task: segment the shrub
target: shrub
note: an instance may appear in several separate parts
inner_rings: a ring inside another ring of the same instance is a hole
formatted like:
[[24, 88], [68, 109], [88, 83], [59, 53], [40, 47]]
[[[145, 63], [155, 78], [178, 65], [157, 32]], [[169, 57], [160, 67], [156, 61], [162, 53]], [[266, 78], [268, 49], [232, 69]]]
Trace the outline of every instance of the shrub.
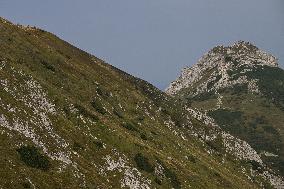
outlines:
[[150, 163], [147, 157], [143, 156], [143, 154], [139, 153], [135, 155], [134, 159], [138, 168], [139, 169], [150, 173], [154, 171], [154, 169], [152, 165]]
[[157, 177], [153, 180], [159, 185], [163, 184], [162, 183], [162, 181], [158, 178]]
[[95, 144], [97, 148], [103, 148], [104, 146], [102, 142], [100, 141], [95, 141], [94, 144]]
[[234, 111], [223, 109], [217, 109], [219, 110], [210, 111], [208, 112], [209, 116], [213, 117], [219, 125], [231, 125], [233, 123], [239, 123], [242, 117], [242, 115], [243, 113], [239, 111]]
[[133, 123], [127, 122], [125, 123], [123, 123], [122, 126], [127, 129], [131, 131], [138, 131], [138, 130]]
[[140, 139], [147, 140], [147, 136], [143, 133], [139, 136], [142, 138]]
[[166, 167], [164, 167], [165, 172], [165, 176], [170, 179], [172, 186], [174, 189], [179, 189], [181, 188], [181, 184], [176, 175], [175, 172], [174, 172]]
[[217, 138], [211, 141], [206, 141], [206, 144], [211, 148], [216, 151], [220, 154], [221, 152], [221, 155], [224, 151], [224, 147], [223, 143], [222, 138], [218, 136]]
[[216, 81], [210, 81], [212, 82], [208, 82], [207, 85], [207, 89], [210, 89], [214, 86], [215, 82]]
[[17, 61], [18, 64], [23, 64], [25, 62], [24, 58], [18, 58]]
[[99, 87], [97, 87], [96, 91], [98, 95], [103, 96], [104, 94], [101, 88]]
[[20, 156], [20, 158], [27, 166], [39, 169], [45, 171], [47, 171], [50, 167], [51, 166], [48, 158], [44, 155], [40, 153], [36, 147], [32, 146], [23, 146], [18, 149], [17, 150]]
[[73, 150], [78, 152], [80, 150], [84, 149], [84, 148], [80, 143], [76, 142], [74, 142], [73, 146]]
[[155, 131], [151, 131], [151, 135], [152, 134], [157, 136], [158, 135]]
[[225, 56], [225, 62], [229, 62], [232, 61], [232, 57], [228, 56]]
[[51, 64], [44, 60], [41, 60], [40, 63], [47, 69], [53, 71], [51, 72], [55, 72], [56, 71], [55, 67]]
[[261, 171], [262, 169], [262, 165], [260, 163], [253, 160], [250, 160], [248, 161], [250, 165], [251, 165], [253, 170], [257, 170]]
[[97, 87], [96, 91], [98, 95], [99, 95], [104, 98], [106, 98], [110, 97], [110, 92], [109, 92], [103, 88], [101, 87]]
[[222, 77], [222, 75], [220, 74], [216, 76], [215, 82], [218, 82]]
[[175, 173], [176, 172], [174, 172], [170, 169], [165, 166], [165, 165], [161, 160], [157, 159], [157, 161], [164, 169], [164, 173], [166, 177], [170, 180], [171, 184], [174, 189], [179, 189], [181, 188], [181, 184], [178, 178]]
[[192, 155], [187, 155], [189, 161], [193, 163], [196, 163], [196, 158]]
[[102, 114], [106, 114], [106, 111], [100, 101], [96, 100], [93, 100], [91, 104], [93, 108], [95, 108], [96, 111]]
[[32, 188], [31, 184], [28, 182], [23, 182], [22, 184], [23, 188]]
[[144, 121], [145, 117], [143, 115], [139, 115], [137, 118], [138, 121], [140, 122]]
[[193, 97], [192, 100], [199, 101], [199, 102], [201, 101], [210, 100], [208, 99], [213, 99], [217, 98], [217, 96], [214, 91], [209, 91], [211, 92], [205, 92]]
[[277, 129], [273, 127], [270, 125], [263, 125], [262, 127], [265, 132], [271, 134], [277, 135], [278, 133]]
[[118, 110], [120, 109], [114, 108], [113, 112], [114, 114], [115, 115], [119, 117], [119, 118], [123, 118], [124, 117], [122, 111]]
[[237, 95], [243, 93], [247, 93], [248, 91], [248, 87], [245, 85], [239, 84], [234, 86], [231, 88], [231, 92], [234, 96], [236, 94]]

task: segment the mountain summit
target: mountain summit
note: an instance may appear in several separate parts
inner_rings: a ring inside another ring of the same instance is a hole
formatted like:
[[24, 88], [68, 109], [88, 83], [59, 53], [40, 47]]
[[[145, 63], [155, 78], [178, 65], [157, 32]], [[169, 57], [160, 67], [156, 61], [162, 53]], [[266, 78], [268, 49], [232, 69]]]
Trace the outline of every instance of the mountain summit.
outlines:
[[[197, 94], [205, 91], [209, 91], [214, 89], [219, 89], [231, 86], [231, 87], [237, 84], [246, 83], [251, 86], [251, 90], [257, 90], [254, 80], [250, 80], [245, 76], [234, 79], [234, 71], [242, 69], [243, 72], [249, 72], [256, 67], [263, 66], [278, 67], [278, 63], [276, 58], [272, 55], [265, 52], [261, 50], [249, 42], [240, 41], [230, 46], [226, 47], [220, 46], [215, 47], [202, 57], [194, 66], [190, 67], [184, 68], [181, 75], [177, 80], [172, 82], [168, 88], [166, 89], [166, 93], [173, 95], [179, 91], [184, 88], [191, 87], [196, 88], [195, 94]], [[205, 78], [206, 76], [206, 81], [202, 82], [201, 78]], [[214, 81], [214, 86], [209, 85], [213, 83]]]

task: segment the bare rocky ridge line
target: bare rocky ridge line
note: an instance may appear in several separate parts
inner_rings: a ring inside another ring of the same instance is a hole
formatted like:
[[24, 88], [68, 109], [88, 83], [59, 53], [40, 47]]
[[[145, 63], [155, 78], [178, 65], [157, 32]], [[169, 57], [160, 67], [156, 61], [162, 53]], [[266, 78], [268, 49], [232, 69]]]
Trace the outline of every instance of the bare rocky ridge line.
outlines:
[[[196, 64], [191, 67], [187, 67], [183, 69], [181, 75], [176, 80], [171, 83], [169, 87], [165, 90], [168, 95], [174, 95], [182, 89], [187, 88], [193, 86], [197, 82], [207, 73], [211, 70], [216, 69], [211, 75], [207, 83], [201, 83], [194, 95], [199, 94], [202, 92], [206, 91], [208, 82], [213, 81], [221, 75], [221, 77], [214, 87], [217, 89], [223, 88], [234, 85], [247, 83], [248, 85], [252, 87], [252, 91], [259, 91], [255, 85], [255, 81], [250, 80], [246, 77], [241, 77], [236, 80], [232, 80], [228, 74], [228, 70], [233, 70], [240, 67], [244, 65], [248, 68], [243, 71], [246, 72], [251, 71], [254, 67], [259, 66], [263, 66], [278, 67], [278, 61], [276, 57], [261, 50], [256, 47], [248, 42], [240, 41], [230, 46], [226, 47], [220, 46], [215, 47], [203, 56], [201, 58]], [[234, 65], [234, 61], [238, 61], [238, 65]]]

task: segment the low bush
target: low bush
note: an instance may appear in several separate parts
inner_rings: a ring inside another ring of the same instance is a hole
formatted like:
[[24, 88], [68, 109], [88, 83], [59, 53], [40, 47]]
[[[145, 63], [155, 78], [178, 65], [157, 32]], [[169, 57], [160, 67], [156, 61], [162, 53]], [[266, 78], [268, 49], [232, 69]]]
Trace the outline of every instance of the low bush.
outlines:
[[216, 109], [218, 110], [210, 111], [208, 112], [209, 116], [213, 117], [219, 125], [231, 125], [233, 123], [240, 123], [243, 113], [239, 111], [234, 111], [223, 109]]
[[131, 131], [138, 131], [138, 130], [134, 124], [130, 122], [125, 122], [127, 123], [123, 123], [122, 126], [127, 129]]
[[260, 163], [253, 160], [249, 160], [248, 162], [251, 166], [253, 170], [257, 170], [261, 172], [264, 171], [261, 169], [263, 169], [262, 165]]
[[33, 146], [23, 146], [18, 149], [17, 150], [20, 156], [20, 158], [27, 166], [39, 169], [45, 171], [47, 171], [50, 167], [51, 165], [49, 161], [48, 157], [47, 157], [39, 152], [37, 148]]
[[100, 141], [96, 141], [93, 143], [97, 146], [96, 147], [100, 149], [104, 147], [103, 143]]
[[162, 181], [158, 178], [157, 177], [153, 180], [159, 185], [162, 185]]
[[28, 188], [26, 189], [32, 188], [31, 184], [28, 182], [24, 182], [21, 184], [23, 187], [24, 188]]
[[141, 139], [146, 140], [148, 139], [146, 135], [143, 133], [140, 135]]
[[224, 148], [223, 142], [221, 137], [219, 137], [216, 139], [211, 141], [207, 141], [206, 144], [212, 149], [216, 151], [220, 154], [221, 154], [223, 153], [225, 149]]
[[44, 60], [41, 60], [40, 63], [47, 69], [52, 71], [53, 72], [57, 71], [56, 70], [54, 66], [48, 62]]
[[139, 153], [135, 155], [134, 160], [138, 168], [139, 169], [150, 173], [154, 171], [154, 169], [152, 165], [150, 164], [149, 159], [142, 154], [140, 153]]
[[74, 142], [73, 146], [73, 150], [77, 152], [84, 149], [84, 148], [80, 143], [76, 142]]
[[225, 56], [225, 62], [229, 62], [232, 61], [232, 57], [230, 56]]
[[174, 173], [176, 172], [174, 172], [168, 168], [167, 167], [161, 160], [157, 159], [157, 161], [164, 169], [164, 173], [166, 177], [170, 180], [171, 184], [174, 189], [181, 189], [181, 184], [176, 174]]
[[196, 163], [197, 162], [196, 158], [192, 155], [187, 155], [188, 160], [193, 163]]
[[123, 112], [120, 110], [116, 108], [115, 107], [113, 111], [114, 115], [115, 115], [120, 118], [121, 118], [125, 117], [123, 116]]
[[97, 87], [96, 91], [98, 95], [104, 98], [106, 98], [110, 97], [110, 92], [107, 91], [107, 90], [100, 86], [101, 87]]
[[191, 100], [197, 101], [201, 102], [199, 101], [203, 101], [211, 99], [216, 99], [217, 97], [217, 96], [214, 91], [209, 91], [211, 92], [205, 92], [193, 97]]
[[106, 114], [107, 113], [103, 106], [101, 102], [97, 100], [93, 100], [91, 104], [93, 108], [95, 108], [96, 111], [102, 114]]

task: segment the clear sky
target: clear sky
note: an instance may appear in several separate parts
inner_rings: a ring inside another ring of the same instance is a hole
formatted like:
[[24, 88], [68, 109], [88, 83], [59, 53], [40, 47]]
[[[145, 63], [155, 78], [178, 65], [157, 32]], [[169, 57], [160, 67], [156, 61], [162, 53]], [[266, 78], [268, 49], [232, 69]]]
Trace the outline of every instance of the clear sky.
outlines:
[[75, 0], [0, 0], [0, 16], [5, 18], [15, 23], [37, 26], [53, 33], [80, 48], [103, 59], [109, 63], [133, 75], [148, 81], [161, 89], [163, 89], [178, 76], [182, 68], [193, 64], [206, 52], [213, 47], [220, 44], [227, 45], [239, 40], [249, 41], [278, 57], [282, 68], [284, 65], [284, 0]]

